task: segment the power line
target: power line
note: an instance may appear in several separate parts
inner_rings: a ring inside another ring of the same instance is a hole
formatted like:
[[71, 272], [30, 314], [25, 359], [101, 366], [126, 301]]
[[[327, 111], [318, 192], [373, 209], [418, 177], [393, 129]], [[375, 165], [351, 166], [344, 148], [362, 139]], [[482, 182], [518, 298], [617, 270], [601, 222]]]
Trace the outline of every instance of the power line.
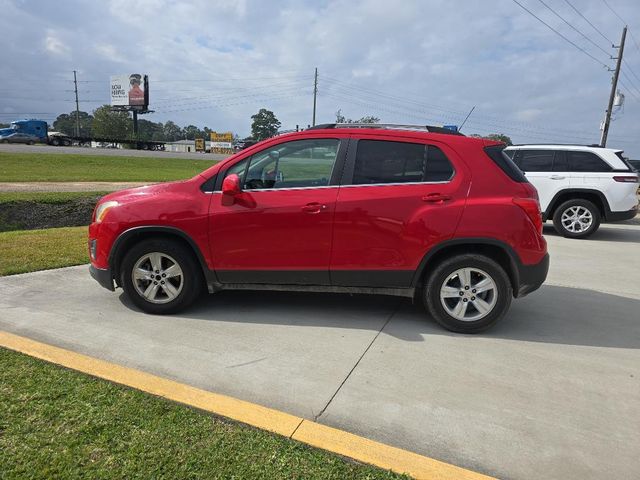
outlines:
[[[392, 113], [404, 115], [408, 112], [420, 115], [407, 115], [422, 120], [429, 119], [441, 124], [445, 118], [453, 119], [453, 122], [459, 122], [468, 112], [458, 112], [454, 115], [445, 115], [420, 108], [423, 104], [417, 101], [383, 94], [379, 94], [375, 91], [359, 87], [345, 87], [329, 83], [330, 89], [326, 95], [344, 95], [340, 98], [353, 104], [354, 98], [361, 102], [371, 102], [373, 103], [360, 104], [369, 108], [370, 105], [381, 105], [380, 98], [387, 100], [385, 107]], [[485, 128], [505, 129], [509, 131], [517, 130], [530, 134], [534, 132], [546, 138], [562, 136], [574, 140], [580, 137], [593, 143], [594, 139], [592, 135], [585, 134], [584, 130], [575, 130], [551, 128], [547, 128], [522, 122], [495, 119], [489, 116], [475, 115], [468, 123], [479, 125]], [[408, 103], [410, 106], [398, 104], [395, 99]], [[332, 82], [339, 82], [334, 79], [328, 79]], [[341, 88], [334, 92], [336, 86]], [[369, 96], [375, 98], [366, 98], [362, 96]], [[389, 106], [396, 110], [390, 111]], [[447, 109], [440, 107], [443, 111]]]
[[[159, 110], [153, 113], [170, 113], [188, 111], [210, 109], [217, 107], [224, 107], [240, 105], [252, 103], [256, 102], [259, 99], [253, 99], [242, 102], [224, 103], [218, 103], [197, 107], [187, 108], [183, 109], [167, 110]], [[288, 94], [280, 96], [273, 96], [263, 99], [259, 100], [262, 102], [266, 102], [278, 100], [286, 100], [295, 97], [307, 96], [309, 94], [306, 92], [302, 92], [297, 94]]]
[[548, 28], [559, 36], [564, 40], [573, 46], [584, 54], [592, 59], [599, 64], [608, 69], [609, 69], [609, 65], [606, 64], [597, 58], [592, 55], [584, 49], [565, 36], [536, 15], [517, 0], [511, 0], [518, 5], [524, 10], [543, 24]]
[[[355, 87], [335, 79], [326, 77], [331, 83], [327, 84], [332, 88], [339, 87], [346, 90], [341, 93], [363, 97], [362, 95], [377, 97], [370, 100], [376, 102], [383, 98], [394, 103], [397, 108], [407, 108], [413, 111], [427, 112], [429, 110], [438, 110], [446, 113], [444, 114], [436, 113], [440, 122], [444, 119], [450, 119], [456, 122], [461, 120], [467, 113], [467, 111], [456, 111], [440, 106], [436, 106], [415, 100], [415, 98], [410, 99], [387, 94], [359, 86]], [[535, 130], [543, 132], [550, 132], [555, 133], [559, 129], [551, 128], [547, 128], [524, 122], [510, 121], [508, 126], [512, 129], [515, 124], [520, 128], [528, 131]], [[484, 120], [485, 124], [501, 129], [504, 125], [498, 118], [486, 115], [476, 114], [473, 121]], [[579, 135], [584, 133], [583, 131], [564, 129], [563, 131], [571, 135]], [[410, 107], [396, 104], [401, 103], [409, 104]], [[416, 109], [415, 106], [423, 107], [423, 110]], [[334, 83], [341, 85], [332, 85]]]
[[614, 42], [612, 41], [600, 30], [581, 13], [569, 0], [563, 0], [581, 17], [598, 33], [611, 45], [613, 46]]
[[636, 74], [628, 64], [624, 58], [623, 61], [623, 62], [625, 66], [626, 66], [630, 73], [632, 73], [635, 78], [639, 81], [640, 81], [640, 77]]
[[625, 24], [627, 23], [609, 4], [606, 0], [602, 0], [603, 2], [612, 13], [616, 16]]
[[601, 51], [607, 56], [611, 56], [611, 53], [606, 51], [597, 44], [590, 38], [581, 31], [575, 27], [568, 21], [542, 0], [537, 0], [541, 3], [555, 15], [563, 21], [568, 26], [579, 34], [585, 39]]
[[640, 88], [638, 88], [631, 78], [628, 76], [624, 70], [621, 70], [621, 73], [633, 88], [638, 91], [639, 95], [640, 93]]
[[637, 96], [622, 80], [623, 79], [619, 79], [618, 81], [623, 88], [630, 94], [634, 97], [635, 100], [640, 101], [640, 97]]
[[634, 36], [631, 30], [629, 30], [629, 33], [632, 39], [632, 43], [633, 43], [635, 47], [638, 51], [640, 54], [640, 46]]
[[[400, 116], [400, 118], [415, 118], [422, 122], [428, 122], [434, 120], [436, 123], [440, 120], [419, 115], [403, 112], [396, 110], [387, 108], [379, 103], [373, 104], [363, 102], [356, 99], [352, 96], [345, 96], [328, 93], [323, 93], [323, 95], [348, 103], [364, 107], [375, 112], [391, 113]], [[575, 143], [595, 143], [596, 139], [594, 136], [581, 136], [573, 135], [569, 136], [560, 134], [556, 131], [552, 134], [547, 133], [533, 132], [529, 130], [524, 130], [516, 128], [502, 127], [503, 133], [514, 135], [514, 130], [521, 130], [522, 133], [515, 132], [515, 135], [524, 135], [535, 138], [542, 139], [547, 142], [556, 139], [566, 142], [568, 140]], [[483, 130], [487, 130], [486, 125], [479, 122], [477, 120], [469, 119], [468, 123], [481, 126]], [[618, 143], [633, 143], [627, 140], [619, 140]], [[583, 142], [575, 140], [582, 138]], [[474, 130], [478, 131], [477, 126]]]

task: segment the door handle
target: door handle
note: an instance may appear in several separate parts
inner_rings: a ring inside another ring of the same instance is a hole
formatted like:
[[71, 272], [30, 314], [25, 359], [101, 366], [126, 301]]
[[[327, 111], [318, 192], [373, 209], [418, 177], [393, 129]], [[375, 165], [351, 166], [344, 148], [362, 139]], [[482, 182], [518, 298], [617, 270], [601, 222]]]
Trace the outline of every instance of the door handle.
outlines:
[[567, 177], [563, 176], [557, 175], [554, 175], [550, 176], [550, 179], [555, 180], [563, 180]]
[[302, 211], [309, 213], [318, 213], [322, 211], [327, 209], [327, 205], [321, 204], [317, 202], [311, 202], [302, 207]]
[[433, 193], [422, 197], [421, 199], [423, 202], [434, 203], [442, 203], [446, 201], [451, 200], [451, 196], [437, 193]]

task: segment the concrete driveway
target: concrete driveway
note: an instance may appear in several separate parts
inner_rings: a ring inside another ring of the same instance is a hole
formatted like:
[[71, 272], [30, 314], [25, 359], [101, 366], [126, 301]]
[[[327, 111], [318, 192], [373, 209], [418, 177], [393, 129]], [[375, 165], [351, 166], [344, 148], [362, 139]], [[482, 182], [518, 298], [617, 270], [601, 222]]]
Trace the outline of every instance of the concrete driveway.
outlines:
[[508, 317], [491, 331], [474, 337], [447, 333], [427, 318], [421, 308], [402, 298], [290, 293], [225, 292], [208, 297], [183, 315], [156, 317], [136, 312], [121, 294], [105, 291], [89, 278], [86, 266], [0, 278], [0, 329], [294, 414], [480, 472], [504, 478], [528, 479], [549, 478], [636, 478], [640, 468], [640, 225], [605, 226], [589, 241], [570, 241], [547, 231], [552, 261], [548, 284], [525, 299], [514, 301]]

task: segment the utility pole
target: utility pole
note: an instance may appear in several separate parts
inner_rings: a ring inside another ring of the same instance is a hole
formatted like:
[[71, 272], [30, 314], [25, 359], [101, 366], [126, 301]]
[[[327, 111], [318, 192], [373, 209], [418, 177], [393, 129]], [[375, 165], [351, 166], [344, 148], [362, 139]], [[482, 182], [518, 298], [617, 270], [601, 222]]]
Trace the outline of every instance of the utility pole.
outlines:
[[73, 71], [74, 77], [75, 96], [76, 110], [75, 116], [76, 118], [76, 122], [75, 133], [76, 137], [79, 137], [80, 133], [79, 120], [79, 109], [78, 90], [77, 83], [76, 70]]
[[314, 81], [314, 87], [313, 108], [313, 114], [312, 125], [315, 126], [316, 124], [316, 107], [318, 87], [318, 70], [316, 66], [315, 70]]
[[627, 25], [623, 28], [618, 55], [616, 59], [616, 66], [612, 80], [612, 84], [608, 106], [605, 117], [600, 143], [600, 147], [605, 147], [609, 130], [614, 100], [617, 88], [618, 80], [622, 61], [626, 36], [627, 30]]

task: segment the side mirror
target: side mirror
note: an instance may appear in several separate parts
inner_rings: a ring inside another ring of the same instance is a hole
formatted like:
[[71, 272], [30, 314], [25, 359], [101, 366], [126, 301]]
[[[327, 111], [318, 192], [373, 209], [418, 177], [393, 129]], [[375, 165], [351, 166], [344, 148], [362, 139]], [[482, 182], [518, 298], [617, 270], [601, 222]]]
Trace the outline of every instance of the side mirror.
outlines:
[[222, 191], [223, 195], [229, 197], [233, 197], [241, 193], [242, 190], [240, 184], [240, 177], [236, 174], [231, 174], [226, 177], [223, 181], [222, 187]]

